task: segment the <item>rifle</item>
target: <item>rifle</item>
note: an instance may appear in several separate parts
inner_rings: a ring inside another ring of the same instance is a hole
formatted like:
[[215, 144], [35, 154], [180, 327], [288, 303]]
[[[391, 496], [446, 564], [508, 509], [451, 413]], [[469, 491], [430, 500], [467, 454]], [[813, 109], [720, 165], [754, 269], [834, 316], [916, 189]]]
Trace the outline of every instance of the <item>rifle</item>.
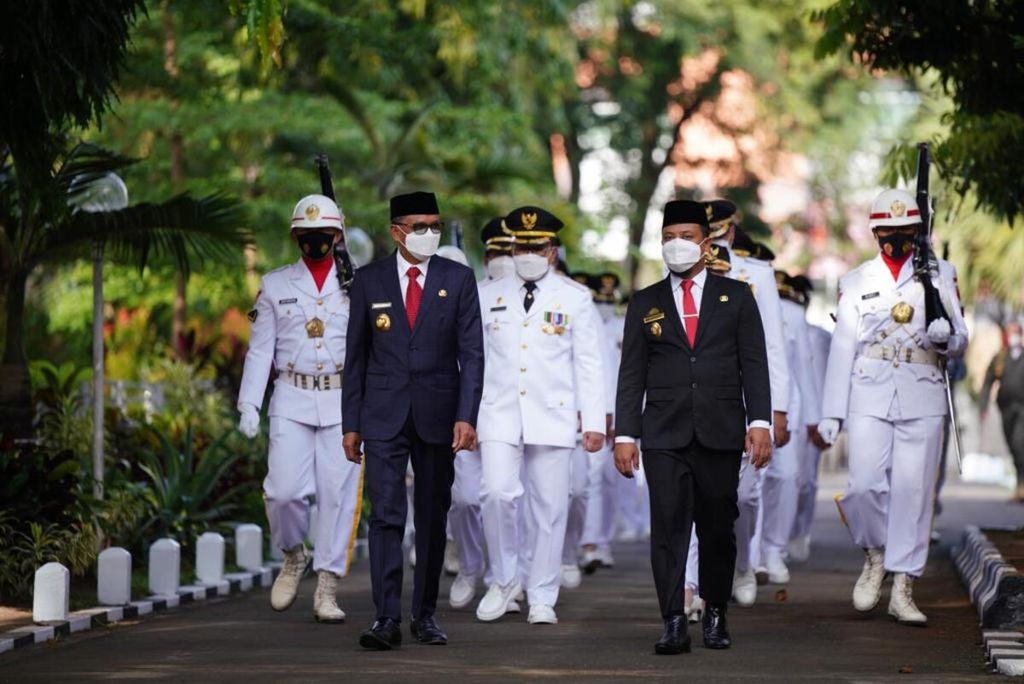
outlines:
[[[344, 239], [335, 245], [333, 255], [336, 267], [336, 272], [340, 286], [344, 292], [348, 292], [354, 277], [354, 270]], [[336, 202], [333, 181], [329, 167], [328, 156], [324, 153], [319, 153], [315, 162], [319, 176], [322, 194]]]
[[452, 233], [452, 244], [456, 247], [465, 252], [464, 243], [462, 224], [460, 220], [454, 220], [450, 222]]
[[[934, 253], [931, 242], [932, 221], [933, 219], [929, 197], [929, 181], [930, 155], [928, 142], [918, 143], [917, 180], [916, 199], [922, 222], [922, 226], [915, 237], [915, 250], [913, 258], [915, 277], [922, 285], [924, 292], [926, 329], [935, 320], [944, 319], [952, 327], [952, 322], [933, 280], [939, 273], [939, 263]], [[962, 475], [962, 450], [955, 406], [947, 363], [944, 359], [940, 361], [946, 392], [950, 423], [950, 432], [952, 436], [959, 471]]]

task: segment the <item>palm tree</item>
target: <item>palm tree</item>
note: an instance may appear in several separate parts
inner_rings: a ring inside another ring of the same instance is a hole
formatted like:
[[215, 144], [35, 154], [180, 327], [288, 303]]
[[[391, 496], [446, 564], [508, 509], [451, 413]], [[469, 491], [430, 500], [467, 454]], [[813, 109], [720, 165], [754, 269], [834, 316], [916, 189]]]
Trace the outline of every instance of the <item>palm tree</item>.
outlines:
[[240, 246], [251, 244], [251, 235], [244, 227], [244, 211], [238, 200], [218, 194], [197, 198], [185, 193], [161, 203], [140, 203], [115, 211], [92, 213], [72, 210], [69, 204], [75, 188], [87, 187], [91, 181], [132, 164], [137, 161], [85, 142], [54, 158], [51, 174], [31, 184], [32, 194], [24, 191], [28, 184], [18, 184], [18, 171], [8, 154], [0, 159], [0, 295], [5, 299], [6, 317], [5, 345], [0, 370], [0, 432], [24, 437], [31, 433], [32, 414], [29, 379], [23, 344], [27, 280], [34, 270], [45, 263], [61, 263], [88, 256], [98, 241], [110, 260], [132, 263], [142, 270], [154, 259], [168, 260], [185, 274], [198, 262], [211, 258], [229, 257], [240, 253]]

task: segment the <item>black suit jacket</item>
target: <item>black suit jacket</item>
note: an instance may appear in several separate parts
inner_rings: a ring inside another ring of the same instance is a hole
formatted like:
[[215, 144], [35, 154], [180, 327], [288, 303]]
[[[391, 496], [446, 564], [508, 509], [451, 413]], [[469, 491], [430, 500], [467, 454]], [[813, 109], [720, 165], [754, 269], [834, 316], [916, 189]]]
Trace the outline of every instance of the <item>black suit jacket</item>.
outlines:
[[399, 433], [411, 413], [417, 434], [425, 443], [450, 444], [455, 421], [476, 424], [483, 384], [483, 338], [477, 285], [472, 269], [436, 255], [430, 259], [414, 329], [409, 327], [395, 253], [357, 270], [350, 293], [351, 309], [347, 333], [343, 388], [342, 420], [344, 432], [360, 432], [363, 439], [389, 441]]
[[703, 291], [695, 343], [691, 349], [674, 302], [670, 277], [636, 293], [630, 301], [626, 317], [616, 403], [616, 434], [640, 438], [645, 449], [681, 449], [695, 438], [706, 448], [725, 450], [743, 450], [747, 420], [772, 420], [767, 356], [761, 319], [753, 294], [748, 284], [708, 273]]

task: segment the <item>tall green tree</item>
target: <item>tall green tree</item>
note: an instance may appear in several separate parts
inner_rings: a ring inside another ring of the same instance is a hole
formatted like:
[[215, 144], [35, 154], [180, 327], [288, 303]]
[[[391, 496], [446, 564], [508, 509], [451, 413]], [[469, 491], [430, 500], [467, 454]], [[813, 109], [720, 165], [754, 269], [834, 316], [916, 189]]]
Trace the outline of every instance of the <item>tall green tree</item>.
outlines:
[[840, 0], [814, 15], [825, 29], [818, 45], [820, 54], [844, 53], [867, 69], [888, 71], [913, 77], [922, 74], [932, 77], [954, 105], [947, 119], [948, 130], [936, 137], [935, 157], [940, 170], [961, 197], [975, 197], [981, 206], [1012, 223], [1024, 207], [1024, 108], [1024, 4], [1013, 0], [980, 0], [973, 2], [932, 2], [928, 0]]

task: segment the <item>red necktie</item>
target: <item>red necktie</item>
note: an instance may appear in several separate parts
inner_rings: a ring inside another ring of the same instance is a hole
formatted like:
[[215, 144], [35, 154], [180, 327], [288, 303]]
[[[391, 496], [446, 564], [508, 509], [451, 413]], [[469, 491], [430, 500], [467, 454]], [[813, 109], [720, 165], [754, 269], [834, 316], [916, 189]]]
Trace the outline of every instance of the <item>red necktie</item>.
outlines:
[[683, 289], [683, 303], [684, 325], [690, 346], [694, 346], [697, 332], [698, 320], [698, 316], [694, 298], [692, 294], [692, 289], [694, 282], [691, 278], [682, 281]]
[[406, 295], [405, 306], [410, 330], [414, 328], [416, 319], [422, 296], [422, 289], [417, 279], [422, 272], [414, 266], [407, 269], [408, 284]]

